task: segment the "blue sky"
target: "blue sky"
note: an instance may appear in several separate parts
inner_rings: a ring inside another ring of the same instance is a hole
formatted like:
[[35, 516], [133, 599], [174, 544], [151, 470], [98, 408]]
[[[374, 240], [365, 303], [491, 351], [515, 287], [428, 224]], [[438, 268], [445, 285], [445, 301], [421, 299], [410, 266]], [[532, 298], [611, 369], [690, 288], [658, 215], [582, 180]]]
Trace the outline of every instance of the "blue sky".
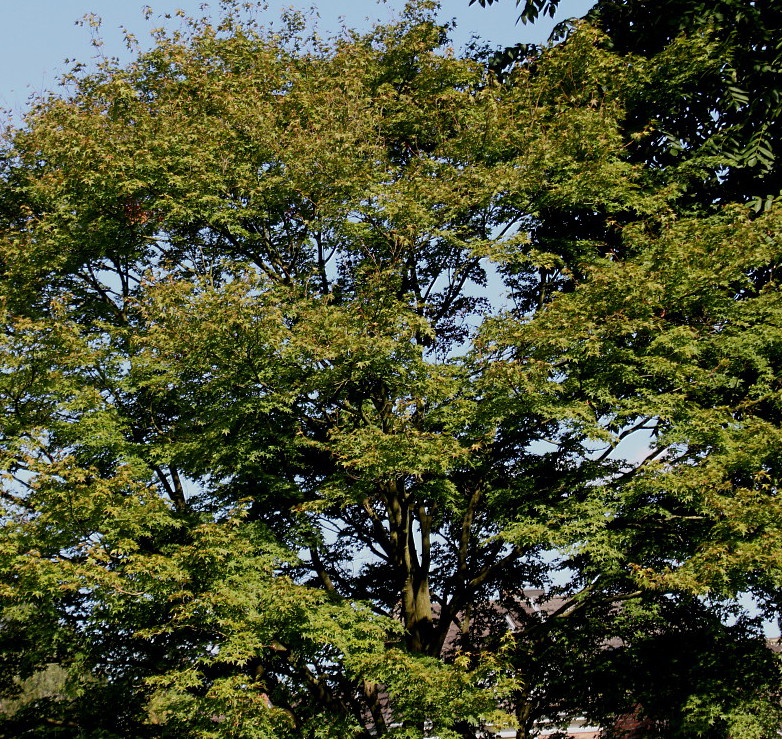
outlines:
[[[180, 8], [190, 15], [201, 15], [202, 0], [27, 0], [0, 0], [0, 108], [12, 111], [14, 117], [18, 117], [30, 95], [54, 89], [59, 75], [66, 70], [65, 58], [88, 62], [94, 55], [89, 28], [76, 25], [76, 21], [91, 12], [102, 18], [103, 51], [107, 55], [128, 59], [120, 27], [124, 26], [143, 43], [152, 27], [174, 23], [161, 17]], [[513, 0], [501, 0], [490, 7], [468, 6], [469, 0], [443, 0], [440, 15], [443, 20], [455, 18], [458, 24], [453, 40], [458, 49], [475, 33], [491, 43], [504, 46], [519, 42], [545, 42], [553, 23], [547, 18], [531, 27], [517, 23], [518, 10]], [[269, 0], [264, 16], [271, 21], [278, 19], [281, 9], [293, 7], [304, 10], [316, 7], [324, 35], [339, 28], [341, 16], [350, 27], [366, 28], [370, 21], [388, 21], [404, 7], [404, 0], [377, 2], [365, 0]], [[583, 15], [592, 4], [592, 0], [564, 0], [557, 19]], [[148, 23], [143, 17], [144, 5], [152, 6], [153, 14]], [[213, 0], [210, 6], [217, 7], [219, 1]]]

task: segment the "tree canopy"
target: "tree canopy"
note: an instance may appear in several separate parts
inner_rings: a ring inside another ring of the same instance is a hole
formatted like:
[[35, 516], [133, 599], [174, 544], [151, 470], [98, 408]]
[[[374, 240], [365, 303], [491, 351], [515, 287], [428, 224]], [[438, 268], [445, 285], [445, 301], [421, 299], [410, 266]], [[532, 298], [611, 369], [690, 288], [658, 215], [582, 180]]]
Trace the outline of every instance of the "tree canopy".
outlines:
[[[652, 125], [657, 135], [645, 137], [633, 144], [635, 158], [657, 166], [670, 167], [684, 159], [697, 162], [701, 174], [690, 183], [691, 195], [705, 205], [714, 202], [751, 201], [756, 209], [763, 209], [782, 196], [782, 178], [779, 154], [782, 143], [782, 50], [778, 42], [782, 34], [782, 10], [775, 0], [665, 0], [653, 3], [642, 0], [597, 0], [585, 18], [607, 34], [609, 47], [619, 54], [652, 57], [678, 38], [705, 35], [713, 39], [710, 68], [702, 68], [700, 75], [679, 77], [672, 69], [661, 69], [657, 84], [646, 87], [626, 108], [625, 128], [634, 133]], [[553, 16], [558, 9], [568, 11], [568, 3], [556, 0], [518, 0], [521, 22], [534, 22], [541, 14]], [[520, 44], [497, 55], [494, 64], [500, 70], [529, 55], [529, 45]], [[553, 36], [567, 36], [569, 22], [558, 24]], [[482, 6], [491, 5], [498, 0], [476, 0]]]
[[[640, 126], [638, 102], [664, 89], [693, 89], [715, 71], [715, 39], [709, 32], [676, 38], [647, 54], [618, 51], [603, 31], [586, 24], [498, 80], [485, 59], [455, 54], [430, 2], [411, 3], [397, 23], [323, 41], [292, 14], [284, 30], [266, 31], [243, 4], [226, 4], [220, 23], [189, 19], [179, 32], [158, 31], [154, 46], [125, 67], [107, 59], [92, 74], [73, 70], [66, 91], [43, 98], [4, 137], [0, 165], [0, 311], [4, 323], [0, 379], [0, 591], [1, 729], [7, 736], [110, 737], [478, 737], [507, 726], [523, 738], [581, 715], [611, 730], [619, 716], [636, 715], [659, 737], [768, 737], [779, 726], [780, 664], [738, 596], [750, 592], [767, 618], [779, 614], [782, 573], [780, 384], [782, 211], [772, 200], [761, 213], [740, 197], [705, 203], [691, 194], [732, 162], [730, 147], [715, 149], [709, 164], [648, 159], [638, 153], [658, 139], [656, 123]], [[44, 678], [60, 687], [25, 695], [25, 685]]]

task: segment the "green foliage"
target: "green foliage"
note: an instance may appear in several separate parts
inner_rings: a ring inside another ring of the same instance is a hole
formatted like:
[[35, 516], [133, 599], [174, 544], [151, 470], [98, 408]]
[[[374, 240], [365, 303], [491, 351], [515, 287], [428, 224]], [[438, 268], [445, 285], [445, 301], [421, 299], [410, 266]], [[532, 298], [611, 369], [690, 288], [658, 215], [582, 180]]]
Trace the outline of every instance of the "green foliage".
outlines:
[[[644, 0], [598, 0], [584, 18], [605, 32], [610, 49], [624, 56], [640, 55], [650, 59], [676, 47], [687, 49], [700, 38], [712, 40], [708, 56], [711, 63], [697, 76], [679, 75], [672, 66], [659, 66], [655, 85], [650, 85], [628, 105], [626, 128], [635, 159], [668, 169], [692, 161], [702, 174], [689, 182], [689, 195], [705, 208], [715, 202], [750, 201], [757, 212], [768, 208], [782, 193], [779, 156], [781, 137], [782, 95], [780, 90], [782, 13], [776, 0], [661, 0], [653, 4]], [[555, 0], [516, 0], [522, 23], [533, 22], [542, 14], [553, 16], [560, 7], [567, 12], [567, 4]], [[526, 43], [498, 52], [492, 63], [500, 75], [507, 66], [524, 62], [536, 57], [539, 49]], [[572, 30], [572, 20], [558, 24], [551, 36], [560, 40]], [[483, 8], [496, 0], [477, 0]]]
[[[782, 223], [776, 207], [755, 218], [741, 204], [700, 212], [683, 197], [702, 165], [647, 167], [626, 145], [627, 111], [665, 76], [689, 86], [712, 64], [711, 41], [678, 42], [651, 59], [612, 53], [601, 33], [585, 25], [501, 84], [479, 61], [454, 56], [429, 4], [411, 5], [396, 24], [324, 42], [291, 15], [287, 29], [269, 34], [231, 3], [219, 25], [190, 20], [124, 68], [108, 60], [92, 75], [73, 74], [69, 93], [41, 99], [3, 143], [0, 186], [0, 306], [5, 330], [0, 349], [0, 646], [3, 731], [18, 736], [280, 737], [477, 737], [504, 725], [527, 737], [540, 723], [585, 715], [605, 723], [638, 709], [667, 736], [765, 735], [778, 723], [779, 665], [734, 598], [751, 591], [772, 614], [780, 603], [779, 414], [780, 308], [777, 289]], [[18, 696], [48, 669], [63, 677], [58, 690]], [[649, 448], [641, 461], [621, 453], [631, 436]], [[506, 310], [489, 299], [501, 280], [509, 296]], [[532, 603], [528, 587], [546, 587]]]

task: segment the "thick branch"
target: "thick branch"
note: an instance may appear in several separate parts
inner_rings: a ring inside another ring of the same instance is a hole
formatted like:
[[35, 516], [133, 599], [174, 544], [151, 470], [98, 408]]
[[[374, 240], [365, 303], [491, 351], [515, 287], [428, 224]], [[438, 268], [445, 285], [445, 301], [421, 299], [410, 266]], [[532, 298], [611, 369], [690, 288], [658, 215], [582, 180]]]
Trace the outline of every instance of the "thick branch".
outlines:
[[336, 589], [315, 546], [309, 548], [311, 566], [318, 576], [326, 591], [333, 594], [336, 593]]
[[[187, 506], [182, 489], [178, 474], [174, 480], [174, 484], [171, 483], [162, 468], [151, 463], [150, 466], [157, 476], [166, 493], [174, 505], [177, 512], [183, 512]], [[169, 467], [170, 471], [176, 472], [175, 468]]]

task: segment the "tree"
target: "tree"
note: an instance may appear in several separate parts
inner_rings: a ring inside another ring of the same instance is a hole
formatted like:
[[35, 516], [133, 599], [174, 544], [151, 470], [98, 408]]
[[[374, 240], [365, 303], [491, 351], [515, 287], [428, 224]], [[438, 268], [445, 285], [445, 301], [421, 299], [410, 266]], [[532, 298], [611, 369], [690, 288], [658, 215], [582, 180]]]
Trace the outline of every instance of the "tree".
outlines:
[[[780, 123], [782, 116], [780, 81], [782, 58], [778, 42], [782, 29], [782, 10], [774, 0], [747, 2], [740, 0], [666, 0], [654, 4], [643, 0], [598, 0], [584, 18], [607, 34], [609, 47], [619, 54], [652, 57], [678, 38], [704, 34], [713, 39], [711, 68], [702, 68], [702, 75], [681, 78], [674, 69], [659, 68], [656, 83], [645, 88], [640, 96], [629, 102], [625, 124], [629, 141], [648, 126], [654, 128], [652, 135], [638, 138], [631, 144], [634, 159], [667, 169], [684, 160], [700, 172], [690, 183], [691, 194], [705, 207], [714, 202], [751, 201], [757, 210], [767, 207], [782, 193], [779, 152], [782, 142]], [[525, 0], [519, 20], [533, 23], [541, 13], [553, 16], [560, 6], [567, 11], [567, 4], [556, 0]], [[499, 70], [535, 52], [524, 44], [507, 49], [496, 57], [495, 64]], [[567, 35], [567, 23], [559, 25], [554, 35]], [[492, 5], [495, 0], [478, 0], [481, 6]]]
[[[71, 77], [72, 92], [42, 99], [5, 139], [0, 200], [4, 337], [2, 348], [2, 638], [7, 694], [53, 663], [68, 674], [59, 696], [47, 696], [6, 717], [3, 729], [16, 735], [231, 737], [473, 737], [505, 723], [527, 737], [539, 720], [562, 721], [581, 713], [603, 720], [639, 708], [671, 736], [767, 735], [778, 723], [779, 669], [754, 622], [729, 599], [741, 589], [778, 593], [777, 408], [779, 211], [752, 220], [740, 205], [707, 217], [680, 212], [685, 179], [631, 161], [622, 137], [626, 103], [645, 89], [662, 63], [695, 77], [711, 64], [709, 41], [695, 39], [633, 63], [607, 50], [599, 33], [585, 27], [500, 85], [481, 62], [453, 55], [428, 3], [410, 6], [397, 24], [322, 42], [292, 17], [286, 30], [273, 35], [230, 6], [218, 26], [194, 19], [181, 33], [158, 33], [155, 47], [124, 68], [107, 60], [96, 73]], [[632, 433], [646, 434], [651, 454], [636, 463], [610, 453]], [[539, 227], [549, 212], [577, 213], [576, 224], [546, 242]], [[504, 278], [515, 306], [503, 309], [488, 300], [487, 281]], [[744, 658], [727, 676], [718, 667], [727, 654]], [[708, 602], [693, 594], [705, 581], [716, 595]], [[587, 237], [580, 226], [586, 212], [598, 227]], [[675, 668], [677, 690], [657, 690]], [[636, 677], [617, 690], [616, 671]], [[533, 604], [529, 586], [548, 588]], [[675, 663], [686, 643], [691, 664]]]

